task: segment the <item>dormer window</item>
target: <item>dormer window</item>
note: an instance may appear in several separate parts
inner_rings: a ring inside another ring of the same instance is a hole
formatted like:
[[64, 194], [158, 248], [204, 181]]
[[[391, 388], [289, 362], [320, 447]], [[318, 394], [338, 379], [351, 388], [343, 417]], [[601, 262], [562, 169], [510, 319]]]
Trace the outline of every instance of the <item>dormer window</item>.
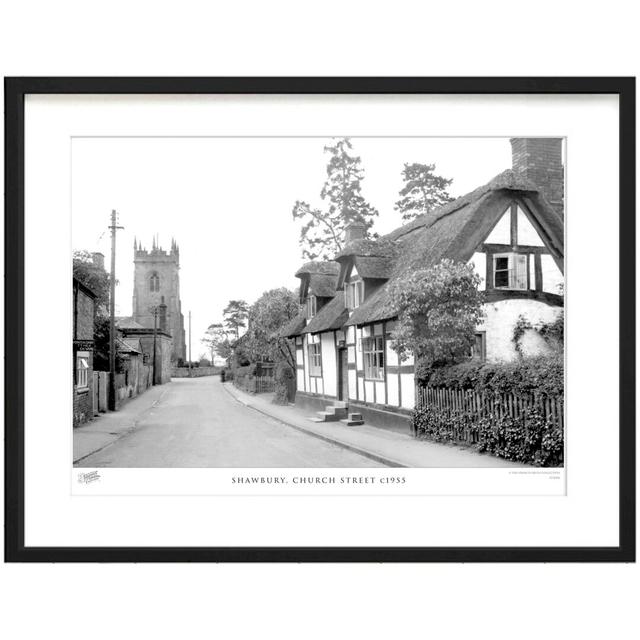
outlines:
[[528, 289], [528, 256], [525, 254], [511, 253], [493, 254], [493, 283], [495, 289], [524, 290]]
[[159, 292], [160, 288], [160, 281], [159, 277], [157, 273], [153, 273], [150, 278], [149, 283], [150, 291], [153, 292]]
[[307, 319], [311, 319], [316, 315], [317, 311], [317, 299], [315, 295], [309, 295], [307, 299], [306, 307], [307, 315]]
[[353, 282], [345, 283], [344, 287], [345, 297], [345, 305], [347, 309], [352, 310], [360, 306], [364, 300], [364, 282], [361, 280], [357, 280]]

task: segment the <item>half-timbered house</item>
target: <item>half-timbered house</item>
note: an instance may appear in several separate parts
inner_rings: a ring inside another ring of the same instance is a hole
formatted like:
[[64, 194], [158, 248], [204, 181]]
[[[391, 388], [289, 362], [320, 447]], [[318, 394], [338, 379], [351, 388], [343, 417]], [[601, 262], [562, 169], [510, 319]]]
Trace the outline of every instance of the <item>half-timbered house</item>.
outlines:
[[[434, 265], [444, 258], [473, 264], [485, 293], [485, 320], [477, 328], [475, 345], [470, 356], [489, 361], [507, 361], [518, 357], [513, 338], [515, 324], [523, 317], [532, 325], [553, 321], [564, 307], [564, 233], [562, 139], [521, 139], [512, 139], [513, 166], [483, 186], [377, 239], [365, 239], [365, 226], [353, 222], [348, 228], [344, 247], [331, 262], [310, 262], [297, 271], [304, 314], [290, 323], [285, 334], [295, 340], [297, 360], [297, 404], [320, 410], [318, 420], [342, 419], [358, 423], [362, 415], [367, 422], [393, 428], [408, 429], [408, 417], [415, 404], [414, 359], [400, 361], [392, 346], [397, 317], [389, 296], [390, 285], [413, 270]], [[535, 330], [525, 330], [519, 350], [529, 356], [543, 353], [550, 348]], [[346, 419], [347, 407], [350, 414], [356, 414], [351, 421]]]

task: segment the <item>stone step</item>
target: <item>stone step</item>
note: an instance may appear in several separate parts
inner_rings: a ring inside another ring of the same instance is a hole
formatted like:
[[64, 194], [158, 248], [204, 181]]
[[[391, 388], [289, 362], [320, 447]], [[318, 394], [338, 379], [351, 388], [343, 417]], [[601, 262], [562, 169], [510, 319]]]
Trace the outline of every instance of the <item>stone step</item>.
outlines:
[[328, 406], [326, 407], [325, 408], [325, 412], [329, 414], [334, 415], [341, 417], [346, 417], [347, 415], [347, 408], [344, 407]]
[[319, 411], [315, 413], [318, 419], [317, 421], [320, 422], [338, 421], [340, 418], [340, 416], [334, 413], [330, 413], [326, 411]]
[[343, 419], [339, 421], [347, 426], [355, 426], [362, 425], [364, 424], [364, 420], [360, 419], [351, 419], [351, 417]]
[[348, 407], [348, 403], [344, 401], [334, 401], [333, 406], [337, 408], [342, 408], [347, 409]]

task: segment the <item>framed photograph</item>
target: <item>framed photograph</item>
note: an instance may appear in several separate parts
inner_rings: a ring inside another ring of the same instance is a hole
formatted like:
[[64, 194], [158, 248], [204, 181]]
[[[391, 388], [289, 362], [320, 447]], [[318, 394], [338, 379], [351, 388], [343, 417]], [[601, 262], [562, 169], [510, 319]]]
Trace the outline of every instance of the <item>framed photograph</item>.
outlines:
[[5, 82], [6, 380], [6, 559], [11, 561], [438, 562], [635, 561], [635, 78], [7, 78]]

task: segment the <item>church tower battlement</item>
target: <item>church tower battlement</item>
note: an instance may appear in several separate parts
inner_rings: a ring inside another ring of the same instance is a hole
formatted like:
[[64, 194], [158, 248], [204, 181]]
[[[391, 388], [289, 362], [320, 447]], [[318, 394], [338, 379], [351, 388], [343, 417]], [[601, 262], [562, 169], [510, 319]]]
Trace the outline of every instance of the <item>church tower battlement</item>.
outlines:
[[173, 342], [172, 360], [186, 359], [184, 319], [181, 309], [179, 286], [179, 248], [175, 240], [171, 239], [171, 249], [167, 252], [158, 243], [158, 239], [154, 235], [151, 250], [144, 248], [138, 240], [134, 238], [134, 279], [132, 309], [134, 321], [147, 328], [154, 327], [154, 308], [158, 308], [157, 324], [158, 328], [171, 334]]

